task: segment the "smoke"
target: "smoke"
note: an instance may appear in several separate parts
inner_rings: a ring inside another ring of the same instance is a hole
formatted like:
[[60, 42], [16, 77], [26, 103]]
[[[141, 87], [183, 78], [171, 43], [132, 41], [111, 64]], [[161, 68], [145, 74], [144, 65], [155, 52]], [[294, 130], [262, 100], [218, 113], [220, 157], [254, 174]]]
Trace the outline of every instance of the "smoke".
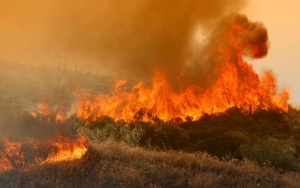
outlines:
[[[203, 81], [203, 76], [209, 76], [210, 82], [212, 82], [214, 74], [218, 76], [221, 67], [228, 63], [233, 64], [239, 73], [241, 81], [249, 79], [249, 77], [258, 77], [253, 71], [244, 71], [245, 67], [239, 67], [242, 65], [238, 62], [243, 62], [243, 57], [247, 56], [253, 59], [264, 58], [268, 52], [269, 42], [267, 32], [267, 30], [263, 24], [259, 22], [251, 22], [245, 15], [234, 13], [222, 18], [211, 34], [206, 45], [196, 54], [198, 56], [194, 60], [194, 65], [184, 71], [188, 74], [183, 78], [192, 84], [199, 83], [199, 81]], [[206, 64], [206, 71], [202, 72], [198, 65], [202, 63]]]
[[97, 67], [113, 76], [122, 76], [139, 79], [152, 77], [154, 69], [167, 70], [175, 75], [179, 73], [191, 56], [191, 47], [193, 36], [199, 26], [204, 30], [211, 28], [214, 22], [224, 15], [238, 10], [245, 5], [244, 0], [230, 0], [226, 1], [218, 0], [205, 1], [201, 0], [192, 0], [188, 1], [178, 0], [171, 1], [162, 0], [135, 0], [127, 1], [121, 0], [117, 1], [105, 0], [99, 1], [93, 0], [85, 1], [81, 0], [69, 1], [47, 0], [37, 2], [32, 0], [27, 1], [19, 0], [13, 1], [1, 0], [1, 13], [0, 22], [2, 30], [0, 37], [0, 59], [10, 59], [27, 63], [40, 62], [55, 53], [70, 55], [88, 67], [93, 68]]
[[[191, 0], [187, 1], [179, 0], [168, 1], [164, 0], [132, 0], [128, 1], [122, 0], [86, 0], [74, 0], [70, 1], [48, 0], [39, 1], [31, 0], [0, 0], [1, 5], [0, 22], [1, 27], [0, 34], [0, 60], [13, 61], [29, 64], [41, 64], [55, 53], [73, 57], [79, 64], [92, 70], [96, 68], [112, 76], [128, 78], [150, 80], [156, 70], [163, 71], [167, 76], [169, 81], [177, 81], [171, 85], [179, 88], [182, 83], [186, 86], [198, 82], [219, 62], [216, 58], [221, 45], [231, 44], [222, 37], [222, 33], [234, 19], [229, 19], [228, 23], [225, 18], [207, 41], [206, 45], [196, 43], [194, 39], [199, 27], [206, 33], [213, 30], [214, 26], [222, 17], [240, 9], [245, 6], [245, 0], [213, 0], [209, 1], [201, 0]], [[265, 30], [248, 23], [247, 18], [239, 24], [244, 25], [249, 31], [254, 30], [253, 34], [245, 36], [241, 34], [239, 40], [246, 40], [251, 44], [244, 48], [243, 54], [252, 53], [251, 57], [263, 57], [266, 51], [256, 51], [257, 41], [268, 41], [264, 34]], [[4, 134], [14, 134], [15, 129], [27, 130], [27, 123], [13, 121], [21, 114], [11, 119], [11, 111], [7, 112], [7, 97], [0, 95], [0, 131]], [[13, 86], [15, 90], [7, 91], [7, 85], [4, 77], [0, 76], [2, 93], [18, 93], [28, 100], [29, 92], [26, 97], [23, 91], [36, 85], [32, 83]], [[36, 133], [31, 133], [35, 136], [44, 133], [41, 126]], [[25, 81], [19, 73], [11, 73], [17, 77]], [[41, 80], [41, 76], [31, 76], [33, 80]], [[262, 46], [267, 43], [261, 42]], [[22, 86], [27, 88], [21, 90]], [[54, 132], [48, 130], [44, 132]]]
[[[261, 23], [251, 22], [243, 15], [229, 13], [243, 7], [244, 1], [232, 0], [225, 1], [219, 0], [212, 0], [208, 2], [203, 0], [196, 0], [184, 1], [180, 0], [166, 1], [145, 0], [117, 1], [106, 0], [100, 1], [67, 1], [47, 0], [39, 2], [18, 0], [13, 3], [5, 0], [0, 19], [0, 23], [4, 29], [0, 31], [0, 58], [14, 60], [29, 63], [33, 62], [37, 63], [53, 52], [70, 54], [75, 57], [86, 66], [91, 68], [98, 67], [108, 71], [109, 75], [149, 80], [153, 75], [154, 71], [159, 70], [165, 73], [169, 82], [177, 89], [183, 89], [193, 84], [211, 84], [203, 82], [205, 76], [212, 71], [214, 76], [219, 74], [214, 68], [223, 63], [231, 63], [235, 65], [242, 79], [247, 79], [254, 76], [251, 72], [242, 73], [243, 69], [237, 62], [241, 62], [244, 55], [253, 58], [262, 58], [267, 54], [268, 46], [268, 40], [267, 31]], [[21, 112], [12, 116], [13, 112], [7, 112], [7, 108], [3, 106], [0, 110], [0, 132], [4, 135], [24, 137], [44, 137], [50, 134], [55, 134], [57, 130], [56, 125], [37, 120], [28, 115], [20, 116]], [[198, 27], [206, 31], [213, 31], [205, 44], [198, 45], [193, 41]], [[61, 127], [59, 131], [71, 132], [70, 127]], [[0, 96], [0, 108], [4, 98]], [[220, 23], [213, 30], [215, 23]], [[225, 15], [224, 19], [218, 20]]]

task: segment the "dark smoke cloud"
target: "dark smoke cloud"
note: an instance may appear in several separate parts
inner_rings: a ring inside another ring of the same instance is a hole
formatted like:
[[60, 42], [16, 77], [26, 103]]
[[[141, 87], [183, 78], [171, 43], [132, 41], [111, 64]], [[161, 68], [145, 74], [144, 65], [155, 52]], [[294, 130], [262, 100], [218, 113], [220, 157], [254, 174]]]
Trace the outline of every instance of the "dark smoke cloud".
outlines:
[[108, 74], [137, 78], [148, 78], [152, 76], [154, 69], [158, 68], [169, 70], [176, 74], [182, 69], [190, 54], [190, 46], [193, 35], [199, 25], [203, 28], [209, 28], [214, 21], [226, 14], [237, 10], [244, 5], [244, 0], [213, 0], [209, 1], [201, 0], [191, 0], [187, 1], [179, 0], [168, 1], [164, 0], [132, 0], [128, 1], [122, 0], [104, 0], [100, 1], [94, 0], [85, 1], [81, 0], [66, 1], [50, 0], [38, 1], [30, 0], [26, 1], [20, 0], [13, 1], [1, 0], [1, 11], [0, 23], [2, 29], [0, 39], [2, 43], [0, 47], [0, 58], [5, 59], [11, 58], [17, 61], [29, 62], [39, 61], [45, 59], [54, 52], [61, 54], [69, 54], [88, 66], [98, 67], [104, 70], [109, 70]]

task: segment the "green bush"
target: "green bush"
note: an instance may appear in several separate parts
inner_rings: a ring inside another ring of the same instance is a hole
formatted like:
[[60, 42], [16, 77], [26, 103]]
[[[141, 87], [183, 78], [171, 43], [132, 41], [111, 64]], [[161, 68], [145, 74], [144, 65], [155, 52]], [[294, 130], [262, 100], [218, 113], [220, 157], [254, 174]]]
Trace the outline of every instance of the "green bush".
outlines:
[[152, 145], [162, 147], [160, 148], [169, 149], [181, 149], [186, 148], [187, 145], [189, 141], [188, 136], [185, 130], [179, 126], [175, 124], [171, 123], [157, 123], [154, 125], [154, 134], [152, 138]]
[[236, 131], [230, 131], [221, 127], [215, 127], [202, 132], [203, 137], [198, 139], [195, 145], [197, 149], [197, 150], [204, 151], [212, 155], [220, 157], [224, 157], [228, 155], [241, 159], [242, 157], [239, 150], [239, 146], [247, 140], [247, 138], [242, 132]]
[[85, 124], [80, 120], [79, 120], [73, 122], [73, 127], [78, 130], [76, 131], [83, 130], [84, 132], [91, 141], [98, 142], [104, 142], [108, 140], [108, 139], [112, 139], [118, 142], [123, 142], [130, 146], [136, 146], [140, 145], [140, 141], [145, 132], [141, 127], [141, 125], [137, 123], [133, 124], [128, 124], [124, 122], [121, 121], [115, 122], [112, 118], [108, 117], [103, 117], [99, 118], [94, 122], [90, 124]]
[[240, 149], [243, 156], [244, 157], [261, 165], [267, 165], [275, 168], [276, 169], [286, 170], [291, 171], [295, 171], [299, 170], [299, 159], [295, 155], [296, 151], [295, 142], [292, 140], [282, 140], [270, 137], [265, 138], [260, 138], [253, 142], [247, 142], [241, 145]]
[[144, 147], [153, 147], [161, 149], [176, 149], [183, 150], [187, 149], [187, 146], [190, 142], [186, 131], [181, 127], [173, 122], [164, 122], [160, 121], [153, 124], [149, 123], [141, 122], [139, 124], [144, 131], [145, 131], [141, 139], [141, 146]]

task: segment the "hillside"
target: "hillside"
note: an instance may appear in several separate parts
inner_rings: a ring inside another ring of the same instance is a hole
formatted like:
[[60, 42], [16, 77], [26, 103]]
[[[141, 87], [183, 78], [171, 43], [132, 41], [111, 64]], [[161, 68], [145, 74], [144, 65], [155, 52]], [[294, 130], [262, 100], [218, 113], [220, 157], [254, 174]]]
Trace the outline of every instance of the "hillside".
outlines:
[[122, 144], [118, 144], [114, 142], [107, 142], [103, 144], [92, 144], [88, 152], [79, 160], [38, 166], [26, 172], [20, 172], [16, 170], [0, 174], [0, 187], [102, 187], [178, 187], [261, 187], [298, 187], [300, 182], [299, 176], [295, 173], [290, 173], [280, 174], [269, 168], [265, 167], [259, 167], [248, 160], [241, 161], [226, 159], [220, 161], [205, 153], [200, 152], [189, 154], [183, 152], [171, 151], [159, 151], [144, 149], [137, 147], [132, 148]]
[[[110, 77], [96, 75], [89, 73], [83, 73], [56, 65], [50, 66], [34, 67], [5, 62], [0, 62], [0, 87], [2, 91], [0, 95], [0, 163], [3, 167], [0, 171], [0, 187], [7, 187], [298, 187], [300, 181], [299, 177], [300, 165], [300, 111], [290, 106], [287, 112], [277, 109], [267, 110], [261, 109], [251, 113], [244, 113], [241, 109], [233, 107], [224, 112], [209, 114], [203, 114], [199, 120], [184, 119], [178, 118], [166, 121], [153, 117], [152, 122], [141, 121], [137, 116], [134, 122], [128, 122], [107, 116], [102, 116], [90, 122], [76, 116], [76, 102], [80, 94], [87, 91], [93, 94], [108, 94], [112, 89], [112, 81]], [[54, 162], [47, 160], [53, 155], [60, 154], [60, 144], [70, 146], [73, 153], [77, 149], [74, 144], [79, 134], [86, 139], [84, 145], [89, 148], [75, 159], [68, 158]], [[57, 121], [57, 115], [64, 115], [63, 120]], [[8, 170], [3, 169], [4, 164], [10, 164]], [[66, 137], [61, 140], [59, 135]]]

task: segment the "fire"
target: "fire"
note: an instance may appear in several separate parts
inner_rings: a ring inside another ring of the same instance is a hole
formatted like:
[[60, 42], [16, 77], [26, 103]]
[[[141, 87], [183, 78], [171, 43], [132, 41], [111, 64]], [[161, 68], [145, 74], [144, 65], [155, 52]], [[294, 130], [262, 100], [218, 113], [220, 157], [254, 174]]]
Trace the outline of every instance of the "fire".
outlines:
[[245, 113], [252, 113], [258, 110], [265, 109], [265, 110], [276, 109], [283, 111], [287, 110], [287, 101], [289, 98], [289, 92], [285, 89], [277, 96], [276, 89], [275, 79], [271, 72], [265, 72], [260, 78], [254, 71], [251, 65], [243, 61], [243, 56], [249, 56], [252, 58], [262, 58], [267, 54], [268, 46], [268, 39], [267, 32], [262, 24], [249, 22], [245, 16], [233, 14], [222, 21], [219, 28], [215, 31], [210, 39], [209, 44], [204, 47], [204, 51], [214, 66], [199, 80], [187, 85], [180, 86], [177, 90], [173, 90], [171, 81], [176, 80], [180, 83], [185, 83], [189, 78], [189, 72], [183, 69], [177, 78], [170, 77], [168, 70], [158, 69], [153, 77], [151, 86], [146, 86], [144, 83], [140, 82], [133, 87], [131, 91], [123, 91], [120, 87], [127, 82], [123, 80], [116, 82], [111, 95], [106, 96], [102, 94], [97, 95], [97, 96], [87, 93], [81, 97], [77, 111], [77, 116], [88, 122], [94, 121], [99, 117], [107, 115], [117, 120], [124, 120], [129, 122], [136, 121], [153, 121], [153, 119], [158, 118], [164, 121], [169, 121], [175, 118], [181, 118], [184, 122], [187, 117], [192, 120], [197, 120], [205, 113], [211, 114], [216, 113], [223, 112], [232, 107], [236, 107], [240, 109]]
[[48, 141], [49, 145], [51, 145], [51, 151], [47, 158], [43, 161], [40, 163], [53, 163], [63, 161], [67, 161], [71, 160], [80, 159], [87, 151], [88, 150], [85, 137], [81, 136], [76, 140], [74, 141], [70, 140], [68, 137], [60, 136], [57, 142], [56, 142], [52, 140]]
[[246, 113], [251, 113], [260, 109], [272, 109], [287, 110], [287, 102], [289, 95], [288, 91], [284, 90], [280, 95], [275, 95], [275, 89], [272, 83], [274, 83], [274, 77], [267, 71], [261, 78], [257, 78], [252, 81], [259, 83], [252, 89], [247, 85], [242, 87], [238, 85], [238, 78], [236, 70], [229, 66], [223, 70], [222, 75], [215, 83], [213, 87], [204, 89], [194, 85], [179, 93], [173, 92], [165, 78], [161, 74], [157, 73], [152, 82], [152, 87], [147, 87], [142, 83], [135, 85], [131, 92], [118, 91], [114, 91], [112, 96], [105, 96], [101, 94], [97, 96], [87, 94], [81, 98], [77, 112], [77, 116], [88, 122], [94, 121], [99, 117], [107, 115], [119, 120], [123, 120], [130, 122], [138, 120], [151, 122], [153, 118], [158, 118], [164, 121], [169, 121], [176, 118], [181, 118], [184, 122], [188, 116], [192, 120], [197, 120], [205, 113], [209, 114], [223, 112], [232, 107], [237, 107], [241, 109]]
[[10, 162], [5, 156], [4, 158], [2, 152], [0, 155], [1, 155], [0, 164], [1, 168], [0, 173], [3, 172], [8, 171], [13, 169], [13, 167]]
[[31, 111], [30, 114], [33, 115], [31, 116], [35, 118], [37, 115], [35, 112]]
[[[19, 166], [22, 165], [24, 160], [24, 156], [22, 152], [20, 151], [21, 145], [21, 143], [17, 142], [9, 142], [6, 138], [2, 139], [4, 145], [4, 149], [1, 153], [0, 151], [0, 161], [1, 167], [0, 172], [1, 172], [13, 169], [13, 166], [21, 167]], [[15, 159], [12, 164], [9, 159], [10, 159], [13, 158]]]
[[40, 103], [39, 102], [38, 107], [40, 111], [43, 116], [49, 116], [51, 114], [50, 111], [49, 105], [46, 103]]
[[[88, 151], [88, 142], [86, 138], [80, 134], [74, 135], [71, 137], [66, 136], [60, 133], [59, 132], [59, 127], [57, 127], [57, 133], [50, 138], [41, 140], [38, 140], [34, 138], [29, 138], [24, 142], [9, 141], [6, 137], [2, 139], [3, 147], [0, 147], [0, 173], [3, 172], [9, 171], [13, 169], [24, 171], [30, 170], [31, 167], [48, 163], [55, 163], [63, 161], [70, 161], [78, 159], [81, 159], [84, 154]], [[59, 123], [63, 123], [65, 117], [62, 108], [59, 108], [55, 110], [49, 107], [49, 105], [45, 103], [39, 103], [38, 105], [40, 112], [38, 113], [34, 112], [30, 112], [31, 116], [35, 118], [41, 118], [41, 120], [49, 123], [49, 126], [53, 126], [52, 122]]]
[[[48, 103], [38, 103], [39, 113], [40, 114], [47, 119], [47, 122], [51, 122], [52, 121], [56, 123], [63, 123], [65, 121], [66, 117], [66, 110], [61, 106], [55, 109], [50, 107]], [[30, 113], [32, 117], [36, 118], [37, 117], [37, 113], [33, 111], [30, 112]]]
[[60, 134], [57, 140], [49, 139], [46, 141], [42, 141], [34, 139], [28, 139], [28, 141], [24, 143], [18, 142], [11, 142], [4, 137], [3, 142], [4, 147], [0, 153], [0, 164], [1, 166], [0, 173], [14, 169], [22, 170], [24, 171], [28, 170], [33, 166], [40, 165], [48, 163], [54, 163], [64, 161], [70, 161], [81, 158], [87, 152], [88, 148], [87, 140], [82, 136], [80, 136], [74, 140]]

